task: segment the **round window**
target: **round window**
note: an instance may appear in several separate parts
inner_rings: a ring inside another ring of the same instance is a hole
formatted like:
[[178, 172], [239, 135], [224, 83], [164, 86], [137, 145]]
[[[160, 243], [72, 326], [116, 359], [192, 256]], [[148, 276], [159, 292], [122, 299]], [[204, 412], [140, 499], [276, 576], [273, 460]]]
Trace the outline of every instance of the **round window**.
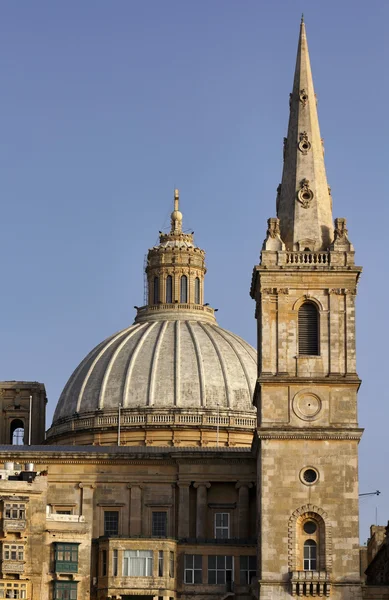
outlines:
[[309, 468], [303, 472], [303, 479], [305, 483], [311, 484], [315, 482], [317, 480], [318, 476], [317, 472], [313, 469]]
[[306, 523], [305, 521], [303, 528], [305, 533], [310, 534], [312, 534], [316, 532], [317, 526], [315, 522], [313, 521], [307, 521]]

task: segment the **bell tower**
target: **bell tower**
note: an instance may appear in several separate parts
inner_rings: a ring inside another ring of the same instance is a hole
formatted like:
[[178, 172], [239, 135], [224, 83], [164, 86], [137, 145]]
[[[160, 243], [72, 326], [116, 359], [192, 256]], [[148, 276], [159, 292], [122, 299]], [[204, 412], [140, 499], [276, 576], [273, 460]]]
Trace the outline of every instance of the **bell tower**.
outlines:
[[331, 191], [328, 187], [304, 22], [301, 24], [289, 119], [288, 134], [284, 141], [284, 163], [282, 181], [277, 191], [277, 218], [270, 218], [259, 265], [254, 268], [251, 295], [255, 301], [258, 337], [258, 376], [254, 400], [259, 414], [255, 445], [258, 463], [258, 574], [261, 600], [279, 600], [297, 596], [328, 596], [338, 599], [361, 598], [359, 569], [358, 492], [358, 444], [362, 434], [357, 421], [357, 393], [360, 383], [356, 370], [355, 321], [355, 289], [362, 269], [354, 264], [354, 250], [349, 240], [345, 219], [336, 219], [333, 225]]

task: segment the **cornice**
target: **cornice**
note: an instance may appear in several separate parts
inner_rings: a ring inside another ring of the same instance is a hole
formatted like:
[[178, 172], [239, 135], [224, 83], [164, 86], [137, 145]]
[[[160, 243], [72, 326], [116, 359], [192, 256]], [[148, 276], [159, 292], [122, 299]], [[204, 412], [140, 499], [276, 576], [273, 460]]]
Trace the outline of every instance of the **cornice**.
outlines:
[[308, 440], [348, 440], [359, 441], [361, 438], [364, 430], [362, 428], [342, 429], [337, 427], [332, 429], [328, 428], [307, 429], [289, 428], [276, 429], [274, 428], [258, 428], [257, 433], [258, 439], [285, 439]]
[[257, 385], [267, 384], [268, 385], [275, 385], [284, 384], [293, 385], [298, 384], [320, 386], [328, 387], [329, 385], [334, 386], [332, 385], [347, 387], [353, 385], [359, 388], [362, 382], [358, 375], [350, 374], [348, 375], [330, 374], [324, 377], [313, 378], [309, 377], [298, 377], [291, 375], [289, 376], [273, 374], [268, 375], [260, 375], [257, 380]]

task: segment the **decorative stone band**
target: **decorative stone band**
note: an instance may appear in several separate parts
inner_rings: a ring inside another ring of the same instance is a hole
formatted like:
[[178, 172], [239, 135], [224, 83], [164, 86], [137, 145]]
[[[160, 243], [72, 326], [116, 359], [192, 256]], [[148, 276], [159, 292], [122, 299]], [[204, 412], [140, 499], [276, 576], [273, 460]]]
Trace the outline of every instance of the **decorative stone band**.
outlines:
[[[168, 428], [183, 429], [203, 427], [214, 428], [218, 426], [223, 428], [253, 431], [256, 425], [256, 414], [244, 412], [225, 411], [209, 410], [194, 409], [166, 410], [135, 410], [122, 408], [120, 421], [121, 431], [138, 428], [159, 428], [169, 426]], [[85, 430], [90, 431], [105, 430], [118, 427], [118, 412], [108, 411], [101, 412], [97, 411], [93, 413], [76, 414], [62, 422], [55, 423], [47, 432], [47, 439], [69, 432]]]
[[257, 437], [260, 439], [303, 439], [326, 440], [352, 440], [359, 441], [361, 438], [364, 430], [361, 428], [352, 428], [348, 429], [344, 428], [334, 428], [330, 429], [322, 428], [312, 428], [308, 431], [304, 429], [295, 428], [293, 429], [281, 429], [283, 430], [267, 428], [268, 429], [261, 428], [257, 430]]

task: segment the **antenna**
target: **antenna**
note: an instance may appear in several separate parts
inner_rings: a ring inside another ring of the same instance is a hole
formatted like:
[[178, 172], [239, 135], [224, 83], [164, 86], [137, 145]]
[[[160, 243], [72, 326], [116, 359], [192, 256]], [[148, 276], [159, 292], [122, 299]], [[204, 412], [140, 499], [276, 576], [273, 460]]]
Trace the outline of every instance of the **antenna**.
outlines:
[[143, 271], [144, 279], [144, 297], [143, 304], [145, 307], [148, 303], [148, 283], [146, 270], [147, 266], [147, 254], [145, 254], [144, 259]]

